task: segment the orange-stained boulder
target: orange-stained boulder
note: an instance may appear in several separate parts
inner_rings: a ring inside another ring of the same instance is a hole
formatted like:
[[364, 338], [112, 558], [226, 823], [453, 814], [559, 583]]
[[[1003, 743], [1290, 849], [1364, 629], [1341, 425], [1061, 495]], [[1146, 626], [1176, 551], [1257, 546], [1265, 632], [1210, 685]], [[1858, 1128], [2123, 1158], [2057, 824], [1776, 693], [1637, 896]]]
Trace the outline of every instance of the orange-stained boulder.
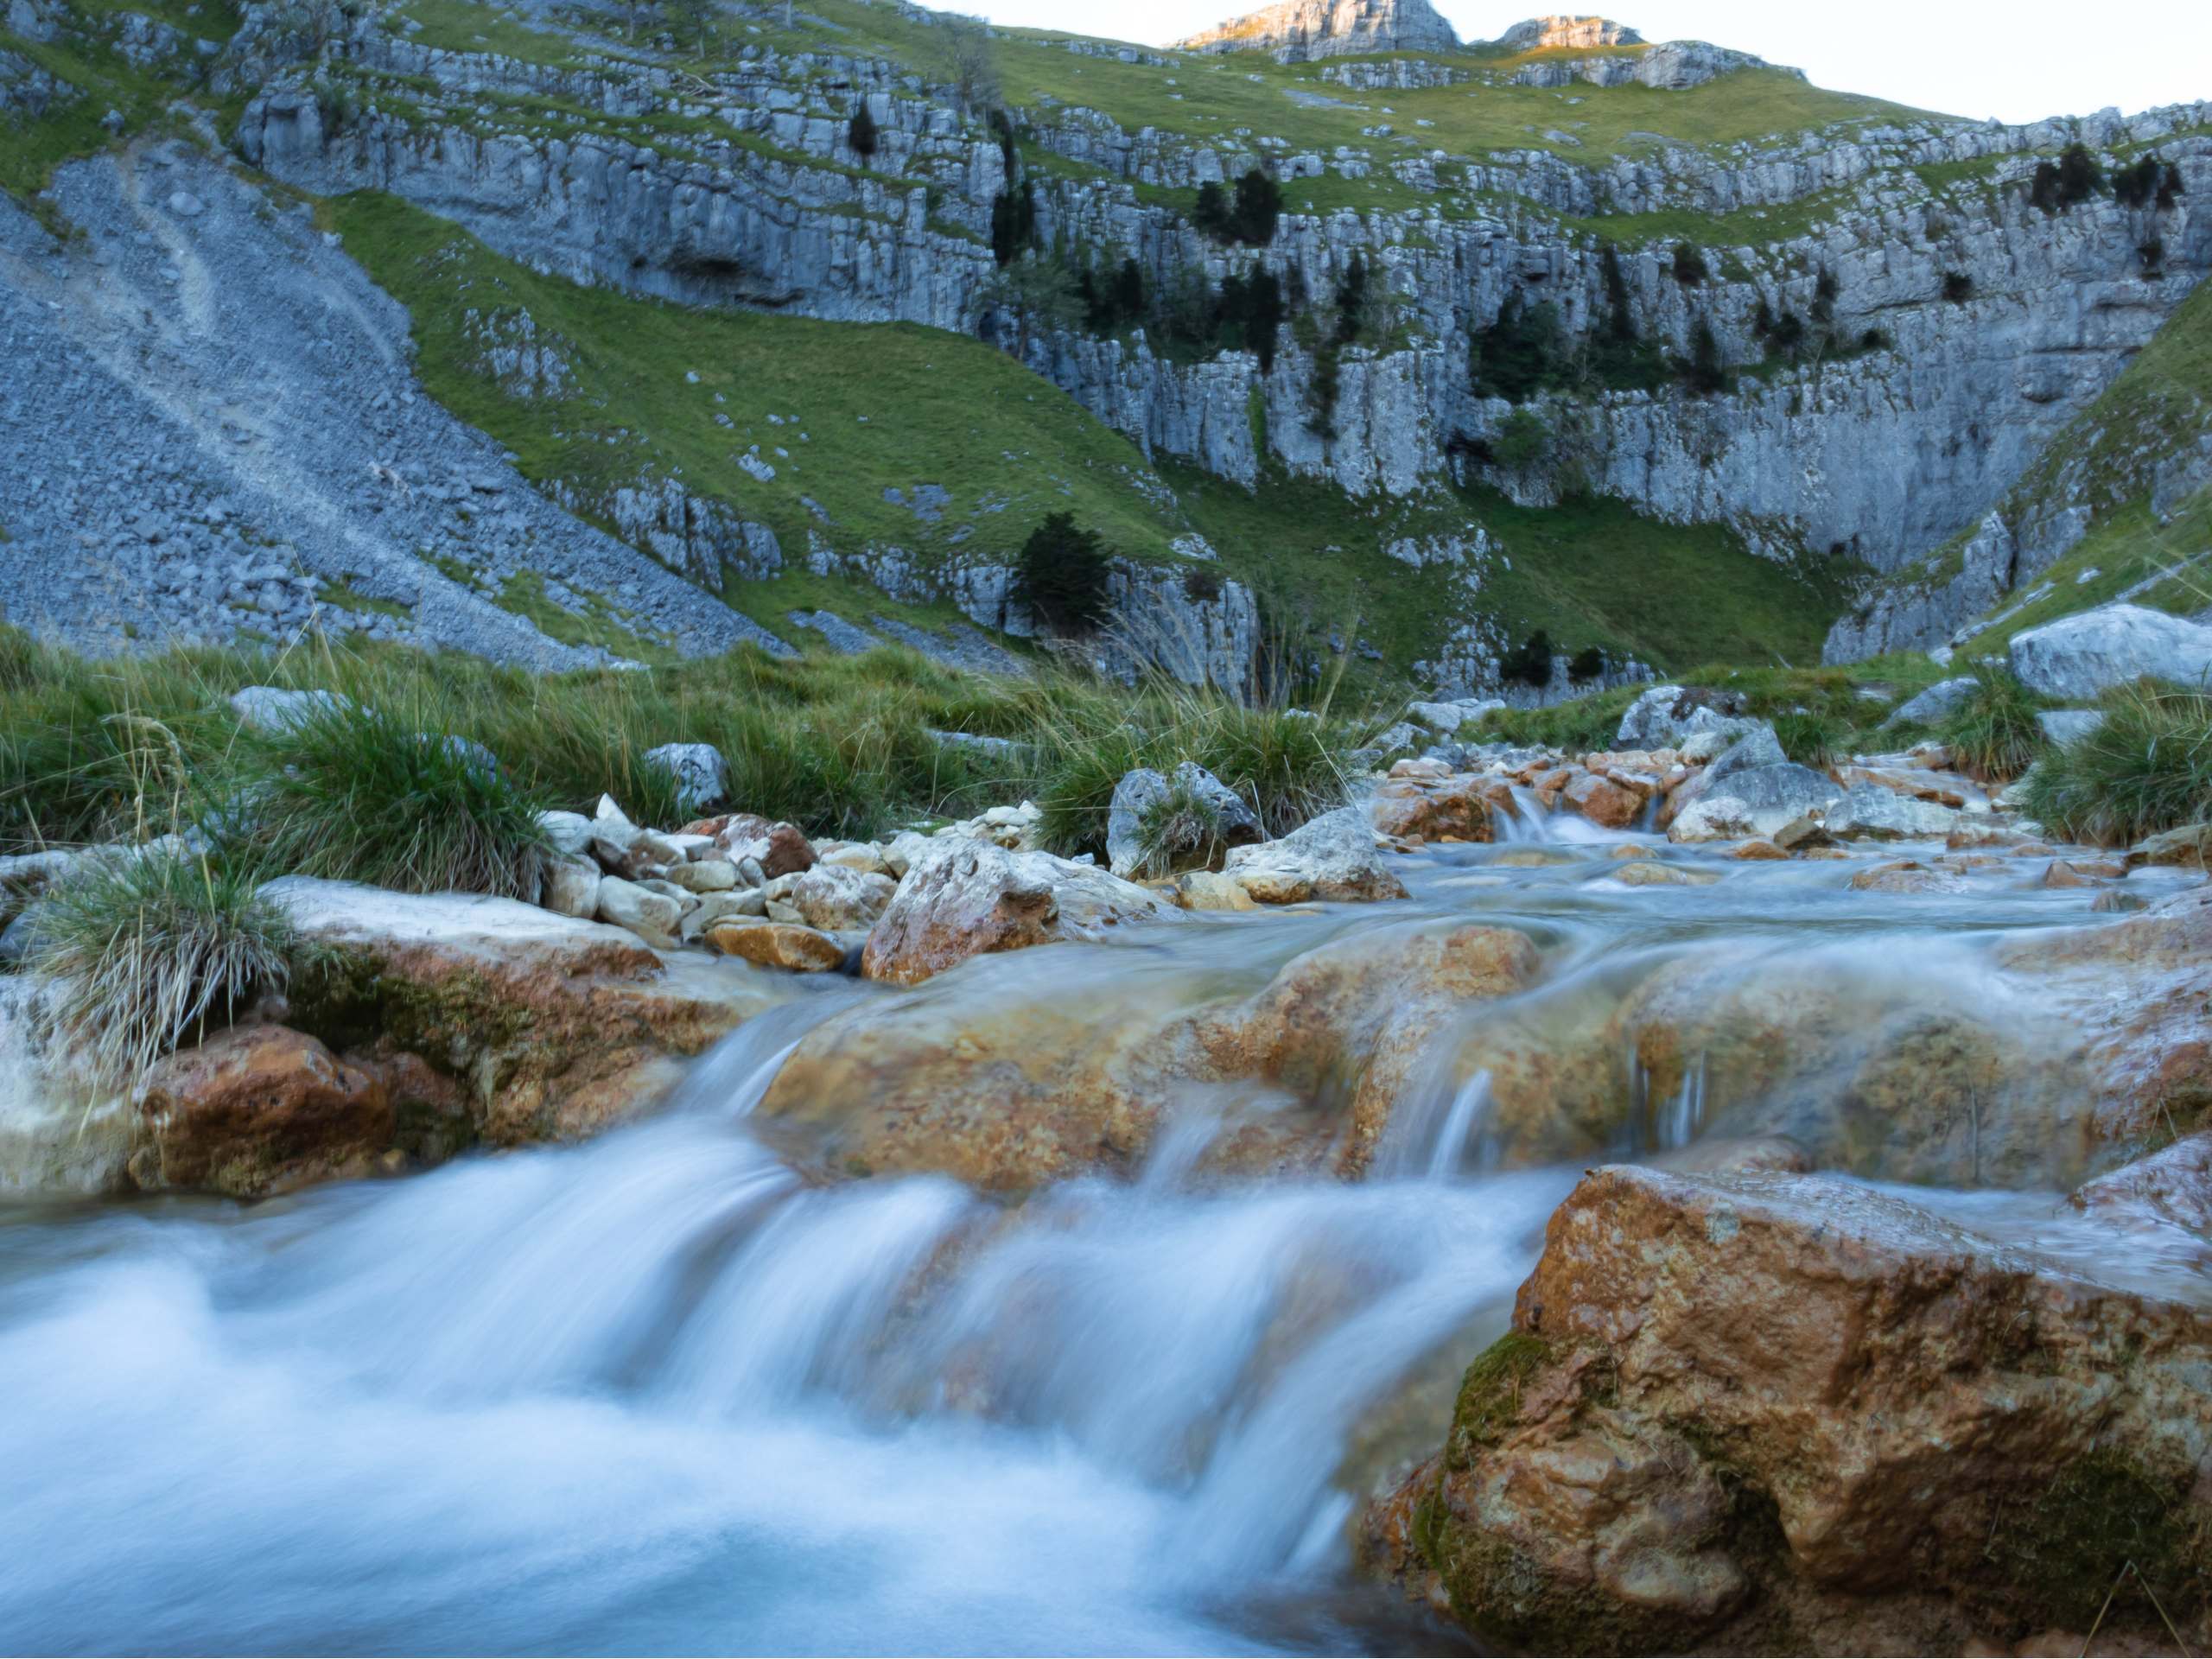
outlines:
[[2158, 1634], [2168, 1615], [2191, 1648], [2205, 1637], [2212, 1560], [2203, 1522], [2212, 1454], [2212, 1313], [2156, 1287], [2119, 1288], [2052, 1257], [1980, 1236], [1901, 1198], [1827, 1177], [1764, 1174], [1694, 1177], [1615, 1166], [1588, 1174], [1550, 1220], [1541, 1259], [1517, 1297], [1512, 1331], [1470, 1365], [1444, 1447], [1368, 1516], [1365, 1555], [1490, 1644], [1541, 1652], [1999, 1650], [2057, 1630], [2080, 1651], [2093, 1624], [2123, 1645]]
[[153, 1136], [160, 1185], [250, 1198], [338, 1174], [362, 1174], [395, 1142], [396, 1118], [390, 1091], [376, 1072], [338, 1059], [321, 1040], [282, 1026], [261, 1025], [225, 1030], [158, 1063], [146, 1078], [140, 1106]]

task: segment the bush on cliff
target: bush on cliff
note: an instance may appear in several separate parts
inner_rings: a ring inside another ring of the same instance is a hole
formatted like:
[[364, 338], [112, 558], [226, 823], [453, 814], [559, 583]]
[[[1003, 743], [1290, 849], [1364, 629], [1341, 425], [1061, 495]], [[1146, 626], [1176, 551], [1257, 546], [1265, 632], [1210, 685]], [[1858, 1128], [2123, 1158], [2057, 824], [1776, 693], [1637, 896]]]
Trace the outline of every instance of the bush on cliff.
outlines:
[[1014, 571], [1014, 593], [1040, 623], [1055, 632], [1084, 635], [1094, 630], [1108, 613], [1111, 557], [1097, 531], [1077, 525], [1071, 512], [1052, 512], [1032, 531], [1018, 554]]
[[2111, 844], [2128, 843], [2162, 830], [2212, 819], [2212, 697], [2144, 683], [2117, 690], [2104, 699], [2105, 722], [2086, 736], [2049, 751], [2026, 779], [2026, 810], [2031, 817], [2069, 838]]
[[233, 1019], [257, 994], [284, 986], [296, 943], [289, 923], [276, 905], [260, 896], [257, 872], [251, 867], [163, 848], [91, 855], [43, 898], [34, 911], [33, 970], [58, 985], [60, 1022], [90, 1068], [105, 1081], [126, 1088], [165, 1053]]

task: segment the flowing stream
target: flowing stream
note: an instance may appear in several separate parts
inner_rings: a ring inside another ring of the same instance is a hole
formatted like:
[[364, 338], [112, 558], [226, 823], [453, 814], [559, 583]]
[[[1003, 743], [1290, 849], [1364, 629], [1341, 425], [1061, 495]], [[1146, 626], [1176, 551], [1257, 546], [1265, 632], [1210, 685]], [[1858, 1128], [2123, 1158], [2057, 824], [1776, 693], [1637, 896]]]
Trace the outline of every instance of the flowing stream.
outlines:
[[[756, 1020], [700, 1062], [677, 1099], [651, 1121], [576, 1147], [467, 1160], [406, 1179], [332, 1186], [249, 1207], [200, 1199], [16, 1203], [1, 1212], [0, 1630], [16, 1650], [1452, 1651], [1452, 1640], [1352, 1577], [1346, 1532], [1363, 1482], [1440, 1443], [1457, 1370], [1502, 1327], [1550, 1212], [1592, 1157], [1533, 1157], [1509, 1052], [1589, 1043], [1655, 971], [1691, 964], [1723, 1002], [1788, 982], [1851, 1002], [1853, 1032], [1954, 1002], [2023, 1033], [2036, 1023], [2026, 989], [1989, 964], [1994, 940], [2086, 916], [2087, 893], [2032, 889], [2024, 864], [1974, 872], [1967, 892], [1912, 897], [1849, 892], [1851, 863], [1681, 861], [1716, 884], [1630, 888], [1605, 847], [1546, 842], [1532, 812], [1514, 842], [1407, 860], [1413, 904], [1221, 918], [971, 963], [917, 993], [841, 984]], [[936, 1175], [826, 1183], [760, 1132], [762, 1094], [809, 1027], [918, 997], [1078, 1001], [1098, 1026], [1254, 991], [1291, 955], [1367, 930], [1475, 919], [1524, 929], [1543, 949], [1544, 973], [1522, 995], [1472, 1008], [1434, 1041], [1364, 1179], [1204, 1180], [1193, 1173], [1221, 1122], [1205, 1090], [1180, 1099], [1133, 1179], [1069, 1181], [1011, 1206]], [[1624, 1050], [1601, 1057], [1619, 1112], [1611, 1156], [1675, 1158], [1718, 1136], [1805, 1130], [1823, 1097], [1819, 1079], [1747, 1093], [1700, 1052], [1664, 1080]], [[2005, 1156], [2000, 1097], [1976, 1106], [1961, 1216], [2027, 1237], [2067, 1237], [2056, 1193], [2079, 1172], [2012, 1162], [2016, 1192], [1969, 1177]], [[1900, 1173], [1847, 1137], [1818, 1161], [1886, 1180]]]

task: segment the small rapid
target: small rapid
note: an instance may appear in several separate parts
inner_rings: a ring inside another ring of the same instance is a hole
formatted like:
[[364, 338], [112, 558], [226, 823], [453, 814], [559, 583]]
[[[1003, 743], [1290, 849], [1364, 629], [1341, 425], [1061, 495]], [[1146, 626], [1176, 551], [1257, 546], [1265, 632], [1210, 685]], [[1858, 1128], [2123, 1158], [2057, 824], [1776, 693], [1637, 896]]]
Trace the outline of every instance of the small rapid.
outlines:
[[[333, 1185], [249, 1207], [200, 1199], [18, 1204], [0, 1213], [0, 1368], [12, 1381], [0, 1428], [0, 1629], [31, 1650], [1243, 1651], [1452, 1645], [1350, 1574], [1347, 1528], [1373, 1481], [1437, 1445], [1458, 1371], [1497, 1331], [1586, 1156], [1544, 1137], [1579, 1115], [1614, 1155], [1669, 1158], [1726, 1135], [1794, 1133], [1877, 1088], [1857, 1039], [1961, 1003], [2023, 1029], [2050, 1014], [1991, 964], [1990, 944], [2075, 917], [2017, 881], [1903, 901], [1850, 892], [1847, 863], [1721, 866], [1705, 887], [1621, 888], [1608, 850], [1535, 834], [1497, 847], [1443, 849], [1408, 864], [1412, 906], [1199, 920], [1109, 945], [1049, 947], [970, 964], [912, 994], [854, 985], [772, 1009], [723, 1041], [652, 1119], [577, 1147], [468, 1159], [405, 1180]], [[1529, 989], [1465, 1009], [1427, 1045], [1362, 1180], [1313, 1170], [1238, 1179], [1205, 1162], [1254, 1092], [1198, 1084], [1178, 1092], [1129, 1179], [1079, 1177], [1008, 1203], [937, 1173], [836, 1180], [760, 1109], [793, 1053], [830, 1025], [1029, 1000], [1088, 1029], [1137, 1028], [1165, 1010], [1251, 996], [1292, 957], [1371, 933], [1473, 920], [1525, 931], [1543, 955]], [[2031, 1158], [1992, 1117], [2008, 1097], [1979, 1081], [1971, 1162], [1951, 1210], [2025, 1239], [2045, 1226], [2063, 1171]], [[1776, 1001], [1827, 1059], [1802, 1077], [1764, 1065], [1711, 1010]], [[1949, 1124], [1929, 1128], [1926, 1169], [1959, 1166]], [[1848, 1168], [1854, 1127], [1822, 1162]]]

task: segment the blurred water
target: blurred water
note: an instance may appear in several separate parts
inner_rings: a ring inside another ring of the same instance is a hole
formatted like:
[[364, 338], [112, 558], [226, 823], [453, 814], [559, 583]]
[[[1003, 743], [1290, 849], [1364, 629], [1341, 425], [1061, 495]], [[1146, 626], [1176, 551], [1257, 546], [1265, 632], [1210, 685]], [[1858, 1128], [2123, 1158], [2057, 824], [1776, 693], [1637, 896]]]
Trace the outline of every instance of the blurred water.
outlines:
[[[0, 1630], [15, 1650], [1224, 1651], [1403, 1647], [1441, 1640], [1346, 1580], [1344, 1461], [1363, 1420], [1427, 1359], [1463, 1359], [1500, 1317], [1580, 1166], [1502, 1167], [1489, 1071], [1453, 1069], [1468, 1033], [1576, 1020], [1688, 952], [1763, 982], [1783, 950], [1844, 975], [1987, 999], [2013, 995], [1980, 953], [2001, 932], [2080, 918], [2015, 870], [1973, 893], [1906, 901], [1849, 893], [1847, 865], [1734, 865], [1713, 888], [1620, 890], [1604, 849], [1548, 845], [1562, 862], [1505, 862], [1531, 847], [1451, 849], [1415, 866], [1413, 906], [1192, 922], [1110, 946], [1052, 948], [971, 965], [913, 995], [857, 988], [763, 1016], [705, 1058], [663, 1116], [581, 1147], [467, 1160], [408, 1180], [329, 1188], [250, 1208], [181, 1199], [1, 1211]], [[1131, 1182], [1073, 1181], [1009, 1208], [936, 1177], [821, 1185], [757, 1138], [749, 1114], [810, 1022], [849, 1010], [1078, 993], [1088, 1020], [1249, 993], [1293, 954], [1359, 931], [1473, 918], [1527, 930], [1546, 953], [1542, 982], [1443, 1035], [1363, 1185], [1325, 1179], [1207, 1187], [1188, 1179], [1227, 1107], [1192, 1090]], [[1965, 1225], [2094, 1252], [2050, 1193], [1936, 1195]], [[1701, 1055], [1673, 1093], [1647, 1103], [1650, 1152], [1690, 1142], [1736, 1103], [1711, 1098]]]

